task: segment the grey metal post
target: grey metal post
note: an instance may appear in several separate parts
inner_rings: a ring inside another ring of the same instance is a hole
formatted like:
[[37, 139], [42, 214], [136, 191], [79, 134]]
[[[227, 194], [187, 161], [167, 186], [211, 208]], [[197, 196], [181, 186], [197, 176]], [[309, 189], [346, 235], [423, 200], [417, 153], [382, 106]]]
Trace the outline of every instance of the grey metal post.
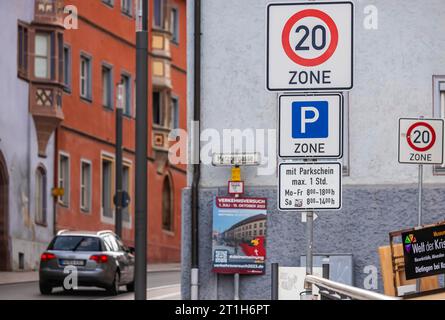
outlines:
[[423, 165], [421, 164], [419, 165], [418, 182], [418, 226], [420, 227], [422, 224], [422, 207], [423, 187]]
[[240, 275], [239, 273], [235, 273], [237, 274], [234, 274], [234, 300], [238, 301], [239, 299], [240, 301], [239, 290], [240, 279]]
[[200, 131], [201, 107], [201, 0], [195, 0], [194, 3], [194, 96], [193, 119], [197, 126], [196, 136], [194, 138], [194, 147], [195, 151], [198, 156], [197, 162], [193, 166], [193, 175], [191, 205], [191, 284], [191, 300], [198, 300], [199, 296], [199, 188], [201, 173], [200, 156], [200, 145], [199, 141]]
[[[306, 214], [307, 224], [307, 235], [306, 233], [307, 241], [307, 246], [306, 265], [306, 274], [308, 275], [312, 275], [313, 273], [313, 224], [314, 212], [309, 210]], [[310, 285], [306, 288], [308, 292], [308, 293], [312, 294], [312, 286]]]
[[278, 295], [279, 289], [279, 264], [277, 263], [272, 263], [271, 266], [271, 300], [279, 300], [279, 293]]
[[136, 154], [135, 195], [135, 300], [146, 300], [147, 296], [147, 225], [148, 221], [147, 214], [147, 154], [148, 132], [148, 114], [147, 110], [148, 100], [148, 6], [148, 0], [142, 0], [142, 22], [141, 29], [136, 32], [136, 134]]
[[[417, 223], [420, 228], [422, 224], [422, 209], [423, 189], [423, 165], [419, 163], [418, 174], [418, 223]], [[421, 291], [421, 279], [416, 279], [416, 291], [419, 292]]]
[[118, 95], [116, 107], [116, 147], [115, 151], [116, 155], [116, 169], [115, 193], [116, 197], [115, 210], [115, 231], [118, 236], [122, 238], [122, 190], [123, 160], [122, 147], [123, 137], [122, 128], [123, 116], [122, 85], [121, 83], [118, 87], [117, 93]]

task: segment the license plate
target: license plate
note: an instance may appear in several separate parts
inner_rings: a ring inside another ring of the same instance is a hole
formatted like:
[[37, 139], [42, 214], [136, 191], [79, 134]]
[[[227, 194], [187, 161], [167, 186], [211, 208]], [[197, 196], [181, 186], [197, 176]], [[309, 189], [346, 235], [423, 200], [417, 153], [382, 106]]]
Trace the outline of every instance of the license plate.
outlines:
[[61, 265], [66, 266], [83, 266], [85, 265], [85, 261], [83, 260], [61, 260]]

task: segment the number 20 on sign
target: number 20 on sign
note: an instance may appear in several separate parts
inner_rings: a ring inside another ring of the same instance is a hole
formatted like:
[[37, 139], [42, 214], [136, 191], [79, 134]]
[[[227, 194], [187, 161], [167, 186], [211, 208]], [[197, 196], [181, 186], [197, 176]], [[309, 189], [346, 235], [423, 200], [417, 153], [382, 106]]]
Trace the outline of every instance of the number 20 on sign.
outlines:
[[444, 123], [443, 119], [427, 119], [401, 118], [399, 121], [399, 163], [422, 164], [443, 164], [444, 143], [443, 139]]

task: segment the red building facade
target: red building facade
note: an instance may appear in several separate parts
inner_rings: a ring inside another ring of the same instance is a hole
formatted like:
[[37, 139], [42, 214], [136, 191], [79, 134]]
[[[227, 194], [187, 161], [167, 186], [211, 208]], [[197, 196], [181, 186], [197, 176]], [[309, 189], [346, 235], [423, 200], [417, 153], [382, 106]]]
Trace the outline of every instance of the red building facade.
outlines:
[[[139, 1], [129, 0], [66, 0], [64, 4], [73, 6], [77, 9], [78, 25], [64, 31], [64, 84], [63, 105], [64, 119], [56, 131], [56, 185], [65, 192], [56, 200], [56, 229], [85, 230], [114, 229], [115, 159], [115, 121], [117, 85], [122, 83], [124, 113], [123, 128], [124, 188], [133, 200], [123, 214], [123, 240], [131, 246], [134, 241], [135, 120], [136, 42], [135, 38]], [[174, 165], [168, 162], [168, 135], [173, 128], [186, 128], [186, 0], [150, 0], [149, 37], [149, 85], [148, 89], [149, 139], [147, 159], [148, 173], [148, 253], [149, 263], [180, 261], [181, 217], [181, 191], [186, 185], [186, 168], [182, 165]]]

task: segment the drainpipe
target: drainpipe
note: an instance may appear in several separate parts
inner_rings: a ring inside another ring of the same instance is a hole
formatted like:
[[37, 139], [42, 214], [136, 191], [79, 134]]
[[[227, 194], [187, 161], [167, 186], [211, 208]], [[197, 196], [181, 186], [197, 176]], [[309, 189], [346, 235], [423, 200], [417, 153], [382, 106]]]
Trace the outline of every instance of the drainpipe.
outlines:
[[[59, 149], [58, 142], [58, 136], [59, 130], [58, 126], [55, 130], [55, 138], [54, 145], [55, 143], [54, 154], [54, 163], [53, 168], [54, 166], [53, 175], [53, 188], [57, 188], [58, 186], [58, 153]], [[52, 194], [53, 204], [53, 231], [54, 237], [57, 233], [57, 200], [58, 198], [53, 196]]]
[[199, 251], [198, 223], [199, 217], [199, 199], [200, 165], [199, 151], [200, 147], [200, 128], [201, 98], [201, 0], [195, 0], [194, 3], [194, 104], [193, 119], [197, 129], [197, 131], [193, 138], [194, 140], [194, 146], [198, 151], [194, 153], [198, 155], [198, 159], [194, 159], [193, 163], [193, 179], [192, 184], [191, 207], [192, 219], [191, 236], [192, 257], [191, 266], [191, 300], [199, 300]]

